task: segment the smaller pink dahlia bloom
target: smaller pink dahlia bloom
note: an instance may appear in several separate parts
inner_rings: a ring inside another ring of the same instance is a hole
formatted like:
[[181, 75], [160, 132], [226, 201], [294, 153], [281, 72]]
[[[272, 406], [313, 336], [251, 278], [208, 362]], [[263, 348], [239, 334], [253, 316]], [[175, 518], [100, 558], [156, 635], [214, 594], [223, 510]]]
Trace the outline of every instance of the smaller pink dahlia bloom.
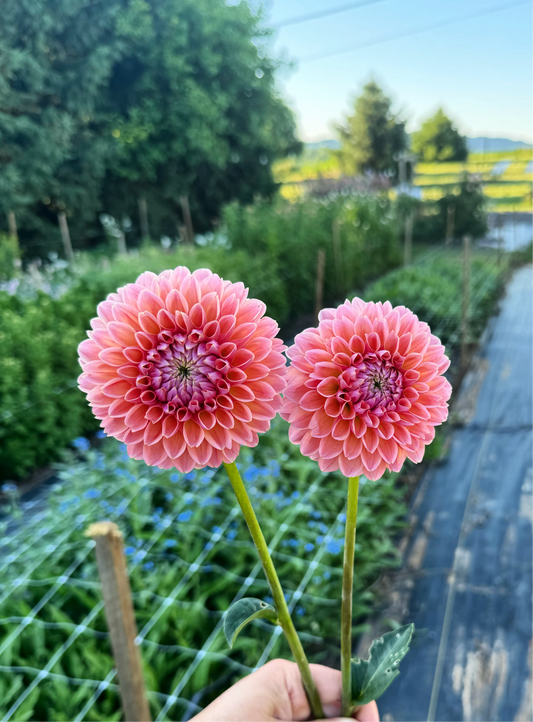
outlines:
[[299, 445], [302, 454], [318, 462], [322, 471], [340, 470], [347, 478], [363, 474], [371, 480], [378, 480], [386, 470], [399, 471], [406, 457], [417, 463], [422, 460], [425, 446], [433, 440], [436, 426], [446, 421], [451, 385], [442, 375], [450, 364], [440, 340], [431, 333], [428, 325], [403, 306], [393, 308], [390, 303], [368, 303], [356, 298], [335, 309], [325, 309], [320, 312], [318, 328], [308, 329], [298, 335], [287, 353], [291, 361], [282, 415], [290, 424], [290, 441]]
[[283, 403], [280, 394], [287, 386], [283, 342], [277, 338], [278, 327], [275, 321], [264, 315], [266, 308], [264, 302], [248, 298], [248, 291], [242, 283], [230, 283], [205, 268], [191, 273], [185, 266], [156, 275], [146, 271], [136, 281], [111, 294], [97, 308], [98, 316], [91, 321], [92, 330], [79, 347], [79, 360], [83, 370], [78, 382], [106, 433], [126, 443], [129, 455], [148, 464], [187, 472], [194, 468], [214, 467], [235, 461], [241, 445], [252, 447], [258, 443], [258, 433], [265, 432]]

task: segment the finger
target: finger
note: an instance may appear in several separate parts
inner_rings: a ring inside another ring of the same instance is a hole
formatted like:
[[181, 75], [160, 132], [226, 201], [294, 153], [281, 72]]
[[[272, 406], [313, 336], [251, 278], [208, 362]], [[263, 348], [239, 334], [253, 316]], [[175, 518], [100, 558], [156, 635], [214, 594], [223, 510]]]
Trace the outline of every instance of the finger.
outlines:
[[336, 717], [341, 713], [341, 672], [322, 665], [315, 664], [311, 664], [310, 669], [323, 705], [324, 713], [328, 718]]
[[377, 705], [375, 701], [369, 703], [358, 708], [355, 713], [355, 719], [359, 722], [380, 722], [379, 713]]

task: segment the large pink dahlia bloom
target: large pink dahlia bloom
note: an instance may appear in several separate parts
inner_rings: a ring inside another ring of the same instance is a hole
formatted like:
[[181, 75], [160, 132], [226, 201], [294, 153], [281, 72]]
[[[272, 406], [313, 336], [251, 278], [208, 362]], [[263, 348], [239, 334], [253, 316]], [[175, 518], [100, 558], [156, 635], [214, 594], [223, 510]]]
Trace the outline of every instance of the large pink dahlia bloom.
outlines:
[[265, 316], [265, 304], [250, 298], [242, 283], [230, 283], [205, 268], [191, 273], [185, 266], [159, 274], [143, 273], [136, 281], [111, 294], [97, 308], [98, 317], [91, 321], [92, 330], [78, 348], [83, 372], [78, 381], [104, 431], [126, 443], [129, 456], [163, 468], [176, 468], [184, 472], [235, 461], [241, 445], [252, 447], [258, 443], [258, 432], [266, 431], [282, 403], [280, 394], [287, 384], [283, 342], [275, 337], [279, 329], [275, 321]]
[[324, 309], [319, 315], [319, 327], [307, 329], [296, 337], [295, 344], [287, 350], [291, 362], [282, 415], [290, 423], [289, 440], [300, 445], [301, 453], [319, 462], [322, 471], [340, 470], [347, 478], [363, 474], [373, 481], [379, 479], [386, 469], [398, 472], [406, 458], [418, 463], [422, 459], [425, 445], [433, 440], [436, 426], [447, 419], [447, 404], [452, 387], [442, 375], [450, 364], [440, 340], [431, 334], [429, 327], [403, 306], [393, 308], [390, 303], [368, 303], [356, 298], [335, 309]]

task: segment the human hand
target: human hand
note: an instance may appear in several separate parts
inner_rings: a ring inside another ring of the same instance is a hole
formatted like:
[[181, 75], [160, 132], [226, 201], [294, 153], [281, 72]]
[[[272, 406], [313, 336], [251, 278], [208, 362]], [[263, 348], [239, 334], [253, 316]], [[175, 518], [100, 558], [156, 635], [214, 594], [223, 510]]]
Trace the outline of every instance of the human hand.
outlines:
[[[300, 673], [296, 664], [282, 659], [277, 659], [268, 663], [252, 674], [242, 679], [225, 692], [194, 718], [190, 722], [263, 722], [278, 721], [291, 722], [310, 719], [311, 710], [302, 683]], [[322, 665], [311, 664], [310, 669], [322, 701], [325, 715], [329, 719], [334, 718], [335, 722], [340, 722], [347, 718], [340, 718], [341, 702], [341, 672]], [[357, 709], [353, 719], [363, 722], [379, 722], [379, 715], [376, 702], [374, 701]]]

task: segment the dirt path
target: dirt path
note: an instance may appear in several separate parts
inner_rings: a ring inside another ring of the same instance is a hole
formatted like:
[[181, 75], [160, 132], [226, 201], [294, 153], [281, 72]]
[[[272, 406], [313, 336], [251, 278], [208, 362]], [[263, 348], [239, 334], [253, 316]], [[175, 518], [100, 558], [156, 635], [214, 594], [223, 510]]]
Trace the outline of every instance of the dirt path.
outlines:
[[499, 316], [495, 319], [473, 373], [466, 380], [458, 406], [465, 425], [454, 432], [448, 460], [427, 475], [412, 505], [418, 521], [406, 555], [406, 572], [400, 579], [396, 593], [405, 608], [404, 621], [414, 621], [419, 633], [411, 651], [402, 664], [402, 674], [380, 700], [381, 720], [531, 720], [532, 548], [532, 275], [530, 267], [519, 270], [510, 282]]

